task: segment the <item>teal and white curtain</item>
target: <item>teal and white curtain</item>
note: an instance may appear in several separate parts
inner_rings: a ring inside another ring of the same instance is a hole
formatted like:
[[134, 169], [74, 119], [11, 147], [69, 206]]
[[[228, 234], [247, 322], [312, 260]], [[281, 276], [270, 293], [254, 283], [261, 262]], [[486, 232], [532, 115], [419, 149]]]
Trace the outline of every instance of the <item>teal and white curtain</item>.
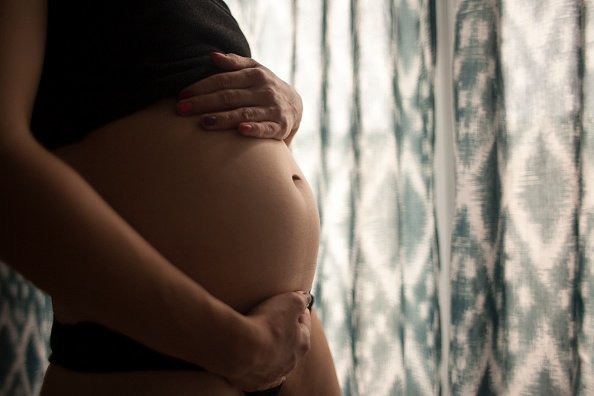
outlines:
[[[594, 0], [227, 0], [252, 45], [253, 56], [299, 89], [305, 104], [304, 119], [292, 151], [317, 195], [322, 224], [322, 240], [315, 294], [345, 395], [594, 395]], [[36, 395], [47, 356], [47, 331], [51, 312], [46, 296], [28, 286], [6, 266], [0, 266], [0, 395]]]
[[295, 84], [305, 103], [304, 121], [295, 141], [294, 153], [316, 193], [322, 222], [322, 239], [316, 290], [322, 319], [328, 335], [345, 395], [435, 394], [439, 388], [440, 333], [436, 281], [438, 257], [433, 209], [433, 170], [432, 166], [434, 122], [433, 85], [434, 61], [433, 8], [430, 1], [283, 1], [229, 1], [252, 44], [254, 56]]
[[[48, 296], [33, 286], [5, 264], [0, 261], [0, 396], [35, 396], [39, 394], [49, 354], [48, 347], [52, 316], [51, 309], [51, 301]], [[10, 192], [2, 190], [2, 195]]]
[[480, 1], [460, 1], [456, 23], [455, 58], [453, 64], [455, 100], [457, 193], [451, 267], [452, 314], [449, 370], [452, 394], [594, 395], [594, 173], [594, 2], [575, 0], [518, 1], [514, 0]]

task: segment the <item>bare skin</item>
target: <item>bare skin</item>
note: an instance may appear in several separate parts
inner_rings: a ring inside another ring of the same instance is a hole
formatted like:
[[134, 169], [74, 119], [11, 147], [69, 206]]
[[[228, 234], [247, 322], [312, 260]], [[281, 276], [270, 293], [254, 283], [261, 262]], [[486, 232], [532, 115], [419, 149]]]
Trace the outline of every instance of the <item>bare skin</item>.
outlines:
[[270, 297], [244, 315], [215, 297], [167, 259], [128, 223], [70, 166], [42, 147], [32, 137], [29, 124], [43, 60], [47, 13], [46, 0], [0, 0], [0, 184], [11, 186], [11, 194], [0, 194], [0, 258], [51, 295], [65, 316], [84, 317], [121, 332], [163, 353], [187, 360], [223, 377], [240, 389], [255, 390], [277, 385], [308, 350], [310, 343], [310, 316], [306, 308], [307, 296], [296, 292], [287, 292]]
[[301, 98], [294, 88], [279, 78], [270, 70], [253, 59], [233, 54], [213, 52], [210, 60], [218, 67], [226, 71], [206, 78], [187, 87], [179, 94], [178, 113], [183, 116], [199, 115], [200, 127], [209, 131], [222, 131], [234, 129], [246, 136], [261, 138], [270, 138], [283, 141], [289, 146], [300, 125], [303, 108]]
[[[73, 372], [51, 364], [46, 373], [42, 396], [77, 396], [81, 395], [92, 396], [126, 396], [131, 395], [154, 396], [172, 395], [179, 396], [243, 396], [242, 392], [221, 377], [206, 372], [190, 371], [151, 371], [141, 372], [93, 374]], [[288, 376], [279, 396], [340, 396], [341, 392], [337, 381], [334, 367], [319, 320], [314, 312], [312, 316], [312, 348], [299, 363], [295, 370]]]
[[[139, 214], [137, 207], [126, 213], [126, 202], [112, 183], [102, 184], [102, 172], [94, 173], [92, 160], [77, 161], [77, 149], [50, 154], [32, 139], [28, 126], [42, 62], [47, 4], [44, 0], [0, 0], [0, 183], [11, 186], [11, 194], [0, 197], [0, 257], [53, 296], [58, 317], [64, 321], [92, 320], [122, 332], [160, 351], [192, 362], [215, 374], [201, 374], [188, 380], [188, 391], [199, 381], [215, 394], [241, 389], [254, 390], [274, 386], [290, 371], [310, 347], [310, 315], [305, 309], [307, 297], [290, 291], [297, 285], [311, 286], [311, 262], [291, 259], [279, 269], [270, 262], [264, 264], [271, 273], [264, 283], [279, 275], [287, 288], [267, 284], [267, 292], [239, 290], [238, 295], [229, 292], [212, 278], [211, 290], [194, 281], [199, 278], [209, 283], [208, 265], [203, 256], [191, 251], [193, 244], [182, 226], [193, 223], [182, 216], [164, 219], [181, 228], [174, 230], [179, 238], [162, 235], [149, 216], [140, 218], [141, 226], [127, 222]], [[145, 139], [138, 139], [141, 131], [167, 138], [153, 140], [155, 153], [172, 157], [172, 167], [183, 167], [175, 180], [191, 183], [206, 162], [191, 164], [186, 144], [193, 122], [180, 127], [171, 117], [172, 98], [102, 129], [89, 136], [97, 142], [112, 132], [127, 134], [125, 142], [143, 164], [156, 170], [153, 181], [134, 180], [140, 190], [128, 189], [134, 202], [134, 195], [168, 181], [166, 173], [159, 171], [146, 155]], [[260, 236], [267, 235], [279, 239], [277, 232], [282, 229], [299, 232], [307, 231], [310, 220], [300, 221], [300, 210], [308, 208], [307, 187], [287, 156], [286, 147], [280, 143], [285, 151], [257, 147], [254, 151], [272, 155], [278, 161], [262, 165], [283, 165], [274, 179], [292, 201], [287, 216], [261, 223]], [[314, 314], [311, 343], [317, 345], [289, 376], [284, 394], [316, 394], [311, 384], [328, 381], [339, 393], [329, 352], [321, 329]], [[65, 394], [95, 383], [88, 378], [52, 366], [44, 391]], [[165, 194], [166, 205], [174, 205], [176, 197], [189, 216], [213, 213], [194, 209], [188, 200], [200, 207], [202, 198], [176, 186]], [[228, 270], [246, 270], [240, 264], [224, 258], [222, 244], [208, 256]], [[125, 180], [139, 168], [128, 160], [114, 182]], [[249, 189], [246, 195], [272, 199], [267, 202], [274, 207], [275, 199]], [[119, 384], [124, 387], [134, 384], [139, 378], [130, 376]], [[214, 157], [230, 145], [212, 145]], [[180, 381], [161, 373], [163, 384]], [[312, 254], [309, 248], [302, 249], [293, 247], [293, 252]], [[154, 392], [158, 387], [146, 387], [138, 394]], [[111, 146], [98, 144], [93, 149], [99, 152]], [[281, 250], [260, 251], [273, 256]], [[112, 152], [124, 159], [126, 151]], [[177, 243], [181, 250], [166, 251]], [[193, 264], [184, 256], [197, 258]], [[252, 146], [246, 145], [246, 153], [252, 152]], [[148, 173], [142, 172], [136, 175], [141, 179]], [[152, 198], [157, 207], [162, 201]], [[179, 264], [169, 260], [179, 257]]]
[[[246, 313], [271, 296], [291, 290], [310, 290], [313, 281], [319, 238], [319, 221], [314, 198], [300, 170], [283, 141], [254, 139], [238, 135], [233, 131], [214, 133], [201, 130], [192, 119], [177, 117], [171, 110], [175, 104], [171, 98], [95, 131], [82, 142], [60, 148], [54, 153], [79, 172], [108, 202], [120, 215], [169, 260], [213, 295], [239, 312]], [[289, 376], [283, 391], [287, 394], [334, 395], [339, 393], [331, 356], [317, 316], [312, 315], [311, 349]], [[222, 387], [214, 395], [232, 394], [238, 390], [234, 386], [225, 391], [222, 377], [187, 372], [187, 388], [177, 372], [175, 382], [182, 395], [186, 389]], [[43, 394], [52, 395], [67, 391], [82, 392], [84, 388], [53, 387], [51, 374], [60, 375], [61, 383], [76, 384], [81, 375], [63, 370], [58, 373], [51, 368]], [[73, 322], [89, 319], [69, 311], [58, 303], [55, 307], [56, 316], [63, 321]], [[141, 376], [120, 374], [108, 377], [117, 390], [117, 383], [128, 386]], [[135, 389], [141, 394], [154, 390], [153, 382], [137, 381]], [[94, 382], [106, 376], [85, 374], [86, 384], [93, 389], [100, 389]], [[156, 382], [163, 375], [165, 381], [172, 377], [172, 373], [153, 373], [151, 377]], [[313, 384], [333, 387], [335, 392], [313, 388]]]

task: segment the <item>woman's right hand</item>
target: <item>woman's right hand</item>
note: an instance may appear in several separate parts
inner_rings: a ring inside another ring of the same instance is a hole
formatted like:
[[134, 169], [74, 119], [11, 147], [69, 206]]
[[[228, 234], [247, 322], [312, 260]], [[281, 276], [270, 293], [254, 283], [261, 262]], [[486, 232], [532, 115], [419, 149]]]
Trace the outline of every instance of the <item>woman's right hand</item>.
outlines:
[[299, 292], [290, 292], [271, 297], [254, 308], [246, 317], [248, 324], [247, 344], [238, 346], [234, 367], [234, 373], [227, 378], [231, 383], [244, 391], [255, 391], [268, 389], [280, 385], [288, 374], [294, 369], [300, 359], [310, 349], [310, 338], [311, 320], [310, 313], [307, 307], [312, 298], [310, 294]]

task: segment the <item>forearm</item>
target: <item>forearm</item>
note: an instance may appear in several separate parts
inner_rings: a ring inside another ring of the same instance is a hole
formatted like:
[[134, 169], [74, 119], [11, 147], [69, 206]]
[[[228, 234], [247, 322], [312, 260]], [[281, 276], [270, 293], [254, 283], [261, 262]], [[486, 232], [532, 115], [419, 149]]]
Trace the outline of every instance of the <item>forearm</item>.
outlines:
[[153, 248], [116, 213], [101, 198], [79, 175], [56, 157], [22, 134], [3, 133], [4, 139], [0, 143], [0, 183], [4, 188], [0, 198], [0, 258], [20, 272], [77, 315], [120, 331], [162, 352], [188, 360], [219, 372], [222, 364], [219, 360], [234, 339], [233, 331], [243, 324], [243, 317], [213, 297], [170, 263]]

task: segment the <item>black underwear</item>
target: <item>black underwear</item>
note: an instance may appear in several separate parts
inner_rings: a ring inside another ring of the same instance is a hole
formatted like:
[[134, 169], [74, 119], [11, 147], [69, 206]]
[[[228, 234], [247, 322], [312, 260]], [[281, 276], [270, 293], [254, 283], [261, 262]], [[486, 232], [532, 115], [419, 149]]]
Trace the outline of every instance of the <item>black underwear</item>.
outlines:
[[[81, 322], [74, 324], [63, 324], [54, 319], [50, 341], [52, 352], [49, 358], [50, 362], [71, 370], [81, 372], [92, 372], [96, 373], [153, 370], [189, 370], [204, 371], [201, 367], [179, 359], [157, 352], [120, 333], [111, 330], [101, 325], [91, 322]], [[264, 391], [252, 392], [243, 392], [247, 396], [275, 396], [280, 392], [282, 385]]]
[[[111, 330], [99, 324], [91, 322], [81, 322], [73, 324], [63, 324], [54, 319], [50, 339], [50, 343], [52, 351], [48, 361], [74, 371], [99, 373], [156, 370], [189, 370], [204, 371], [201, 367], [182, 360], [161, 353], [149, 348], [125, 335]], [[280, 392], [282, 385], [264, 391], [252, 392], [243, 392], [247, 396], [275, 396]], [[309, 307], [310, 311], [314, 301], [313, 294]]]

